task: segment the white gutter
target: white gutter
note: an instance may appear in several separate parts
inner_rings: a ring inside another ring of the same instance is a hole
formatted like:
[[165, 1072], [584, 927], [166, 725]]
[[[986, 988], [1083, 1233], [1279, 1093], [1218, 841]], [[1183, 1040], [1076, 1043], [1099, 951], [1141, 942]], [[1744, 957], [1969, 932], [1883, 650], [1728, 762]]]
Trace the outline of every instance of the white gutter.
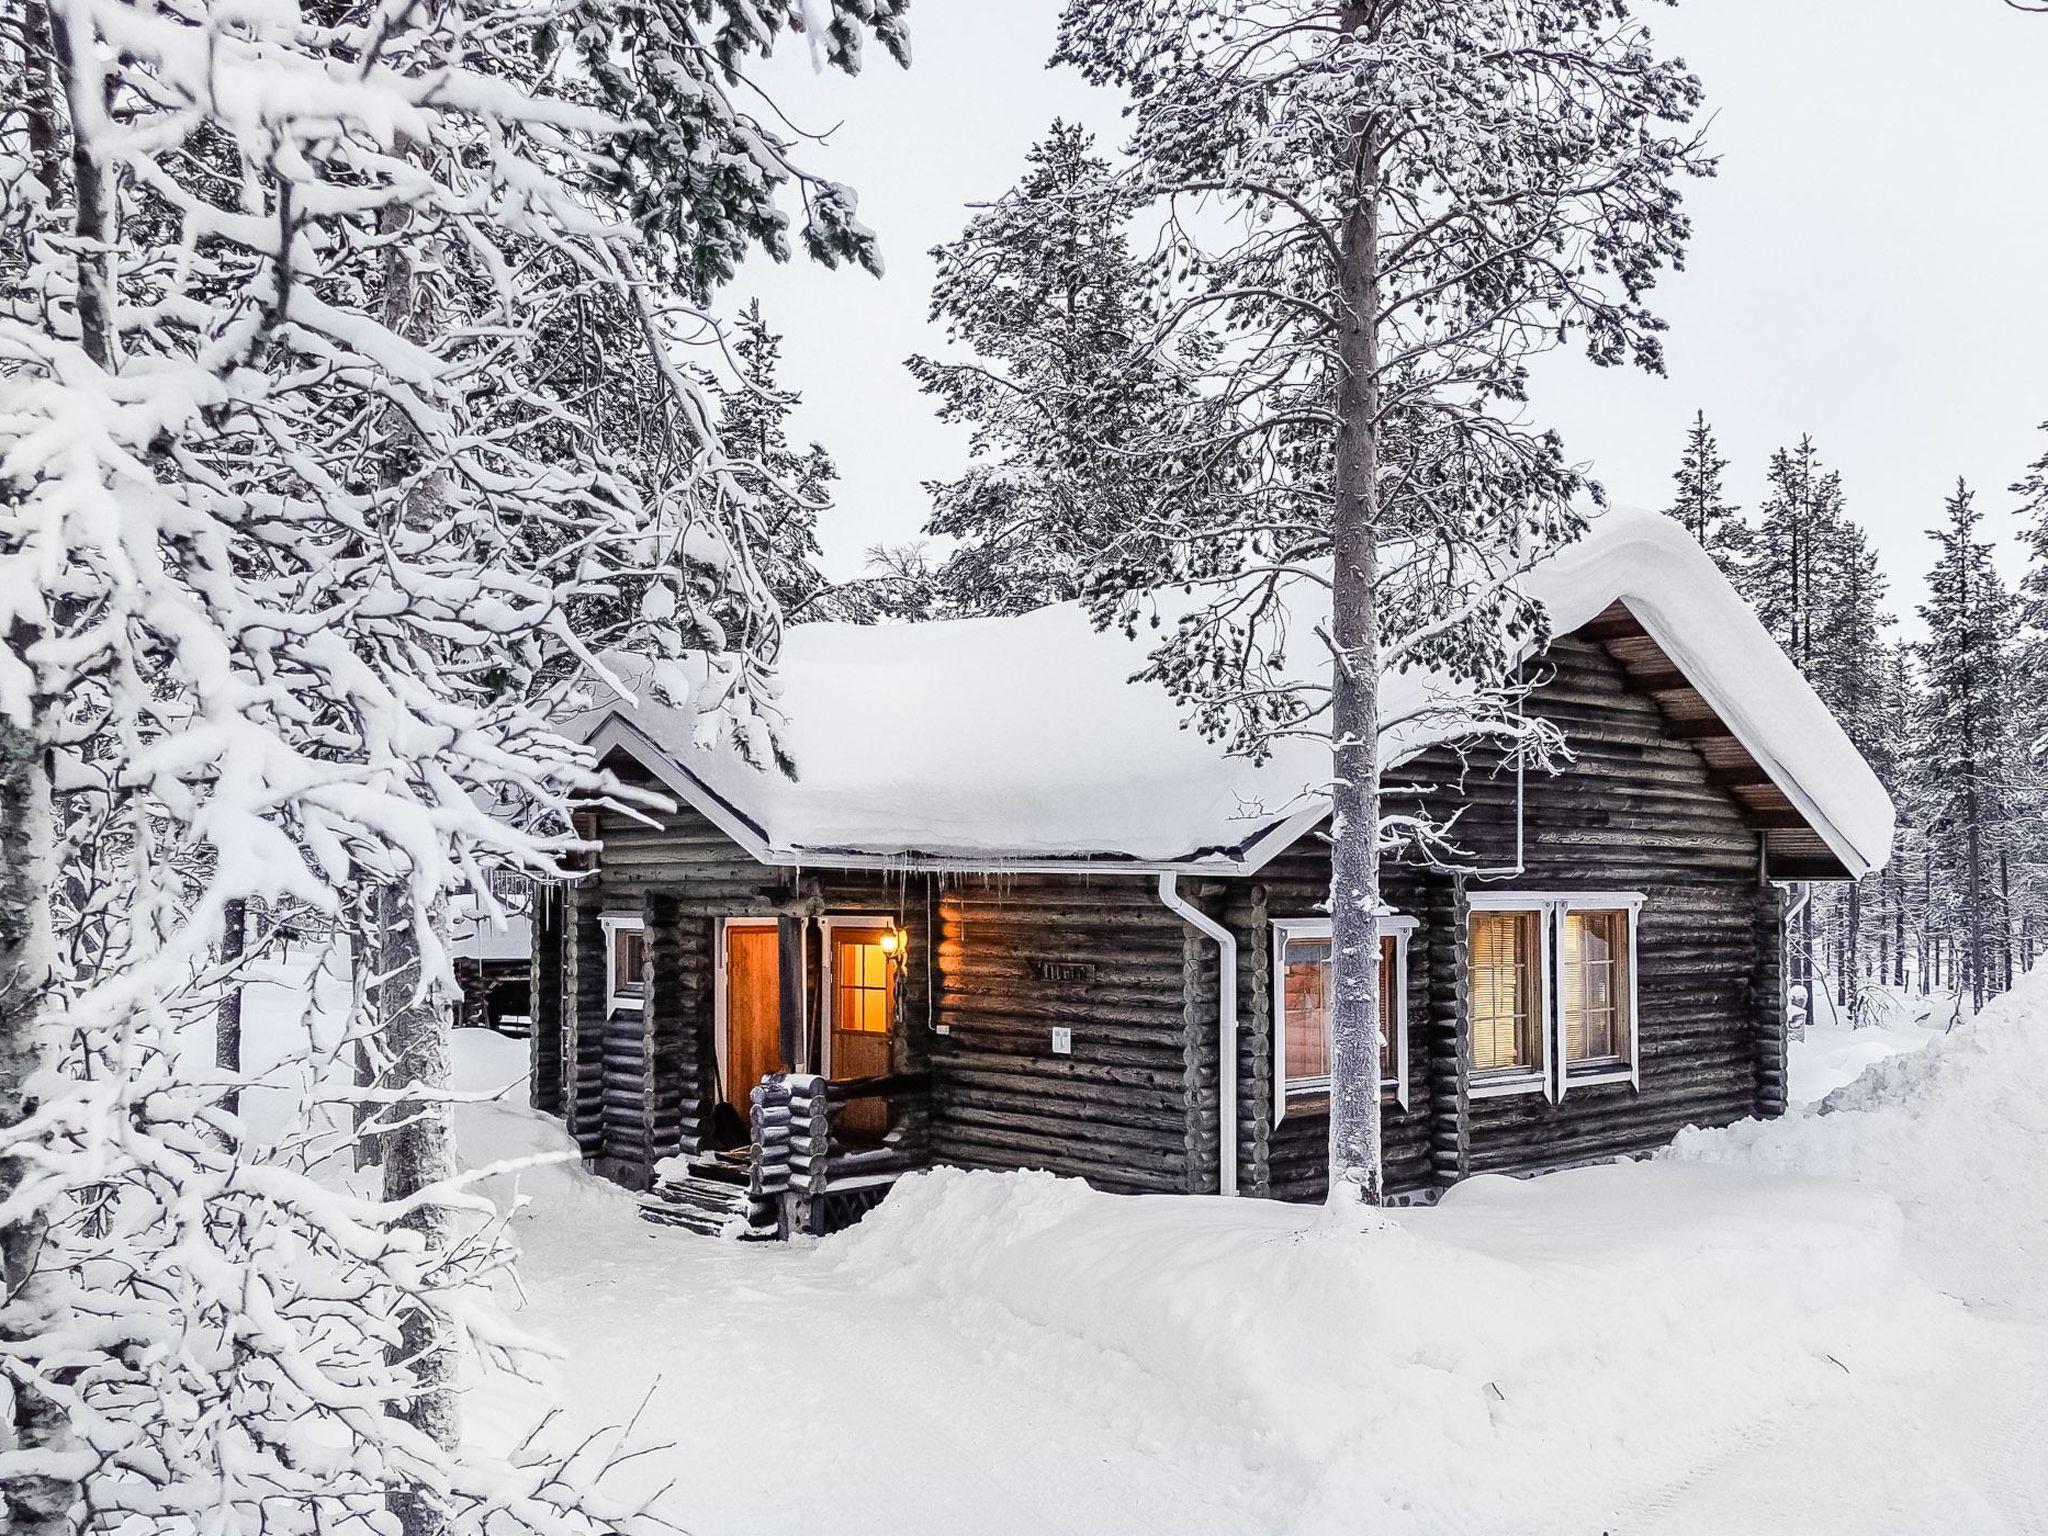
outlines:
[[1177, 890], [1178, 873], [1165, 870], [1159, 874], [1158, 893], [1162, 904], [1199, 932], [1217, 943], [1219, 954], [1219, 1010], [1217, 1024], [1219, 1088], [1219, 1192], [1227, 1197], [1237, 1194], [1237, 942], [1233, 933], [1181, 897]]

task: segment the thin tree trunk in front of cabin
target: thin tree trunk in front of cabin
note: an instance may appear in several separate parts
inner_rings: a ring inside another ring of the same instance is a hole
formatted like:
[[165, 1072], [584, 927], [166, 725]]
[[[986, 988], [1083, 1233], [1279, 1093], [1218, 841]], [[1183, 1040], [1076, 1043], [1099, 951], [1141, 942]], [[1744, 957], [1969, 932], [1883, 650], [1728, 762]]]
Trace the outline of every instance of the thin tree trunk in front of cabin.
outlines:
[[1843, 947], [1843, 1006], [1852, 1018], [1860, 1004], [1861, 886], [1861, 881], [1852, 881], [1848, 886], [1846, 931]]
[[[242, 983], [238, 975], [228, 977], [217, 1011], [215, 1026], [215, 1064], [231, 1081], [222, 1098], [222, 1106], [231, 1114], [239, 1114], [242, 1064]], [[244, 956], [246, 941], [247, 903], [238, 897], [224, 904], [222, 937], [219, 948], [219, 957], [224, 966], [233, 966]]]
[[[383, 1041], [389, 1060], [384, 1083], [399, 1095], [381, 1111], [388, 1130], [381, 1136], [384, 1200], [403, 1201], [456, 1173], [447, 1095], [450, 1084], [449, 1005], [431, 989], [424, 989], [419, 940], [411, 899], [403, 886], [388, 882], [379, 888], [378, 933]], [[391, 1413], [451, 1452], [459, 1445], [454, 1382], [456, 1361], [448, 1328], [437, 1308], [417, 1298], [399, 1316], [399, 1337], [387, 1347], [387, 1360], [409, 1371], [415, 1388]], [[386, 1502], [406, 1536], [436, 1536], [447, 1529], [447, 1511], [433, 1492], [408, 1486], [392, 1488]], [[444, 1206], [423, 1203], [400, 1219], [399, 1226], [419, 1233], [428, 1255], [444, 1252], [450, 1243], [450, 1217]]]
[[[1379, 1083], [1378, 768], [1380, 641], [1375, 589], [1379, 402], [1376, 324], [1379, 292], [1376, 138], [1370, 127], [1360, 134], [1360, 187], [1341, 228], [1340, 246], [1333, 524], [1332, 661], [1332, 880], [1330, 896], [1334, 998], [1332, 1002], [1329, 1202], [1333, 1210], [1382, 1203], [1383, 1191]], [[1364, 21], [1355, 7], [1347, 7], [1346, 24], [1354, 29]]]
[[[55, 815], [48, 758], [32, 732], [0, 717], [0, 1129], [20, 1125], [35, 1112], [32, 1082], [46, 1063], [41, 1018], [52, 980], [54, 942], [49, 902], [55, 871], [51, 868]], [[36, 1272], [47, 1224], [45, 1212], [31, 1209], [0, 1228], [0, 1291], [12, 1316], [6, 1335], [20, 1338], [34, 1331], [39, 1308]], [[0, 1478], [0, 1528], [20, 1536], [60, 1536], [70, 1530], [70, 1513], [83, 1496], [77, 1482], [33, 1472]], [[63, 1407], [24, 1383], [17, 1383], [1, 1431], [17, 1453], [61, 1448], [68, 1435]], [[11, 1198], [23, 1180], [27, 1159], [0, 1157], [0, 1202]]]

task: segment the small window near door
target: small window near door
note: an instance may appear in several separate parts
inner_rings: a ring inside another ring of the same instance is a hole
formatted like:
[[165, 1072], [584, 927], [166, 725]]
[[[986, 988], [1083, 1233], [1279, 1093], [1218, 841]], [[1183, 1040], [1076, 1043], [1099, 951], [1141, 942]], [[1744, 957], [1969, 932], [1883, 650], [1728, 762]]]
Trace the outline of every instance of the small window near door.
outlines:
[[890, 1028], [893, 1012], [891, 947], [895, 944], [893, 929], [875, 930], [838, 930], [833, 933], [834, 1029], [846, 1033], [886, 1035]]
[[1477, 910], [1471, 913], [1470, 948], [1470, 979], [1474, 1073], [1506, 1077], [1540, 1073], [1543, 1068], [1542, 1005], [1543, 979], [1542, 962], [1543, 912], [1539, 909], [1519, 910]]
[[1628, 1066], [1632, 1045], [1631, 911], [1624, 909], [1568, 909], [1563, 913], [1560, 991], [1565, 1059], [1568, 1069]]
[[607, 940], [608, 1006], [613, 1009], [624, 1007], [635, 1008], [643, 1006], [646, 992], [647, 966], [647, 947], [641, 919], [620, 917], [603, 919]]

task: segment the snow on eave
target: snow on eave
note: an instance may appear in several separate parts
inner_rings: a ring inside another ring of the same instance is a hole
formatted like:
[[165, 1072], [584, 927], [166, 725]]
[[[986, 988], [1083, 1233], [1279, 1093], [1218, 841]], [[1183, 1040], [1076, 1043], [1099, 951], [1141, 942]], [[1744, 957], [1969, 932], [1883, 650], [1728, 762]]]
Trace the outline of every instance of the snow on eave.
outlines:
[[[731, 747], [702, 748], [687, 709], [619, 699], [584, 714], [569, 727], [601, 753], [622, 749], [764, 865], [998, 873], [1196, 871], [1249, 876], [1325, 819], [1328, 800], [1308, 787], [1324, 772], [1300, 756], [1262, 770], [1192, 742], [1162, 690], [1128, 682], [1136, 655], [1119, 636], [1094, 632], [1071, 604], [1022, 616], [903, 626], [798, 625], [788, 633], [780, 706], [812, 735], [799, 782], [742, 763]], [[1888, 796], [1829, 712], [1708, 557], [1677, 523], [1656, 514], [1612, 512], [1596, 518], [1592, 533], [1532, 570], [1524, 589], [1548, 609], [1555, 634], [1566, 635], [1622, 602], [1852, 876], [1870, 872], [1888, 858], [1895, 816]], [[847, 696], [880, 683], [888, 695], [889, 720], [869, 732], [843, 730]], [[1392, 767], [1447, 737], [1438, 728], [1383, 745], [1383, 766]], [[1402, 676], [1385, 687], [1428, 686]]]

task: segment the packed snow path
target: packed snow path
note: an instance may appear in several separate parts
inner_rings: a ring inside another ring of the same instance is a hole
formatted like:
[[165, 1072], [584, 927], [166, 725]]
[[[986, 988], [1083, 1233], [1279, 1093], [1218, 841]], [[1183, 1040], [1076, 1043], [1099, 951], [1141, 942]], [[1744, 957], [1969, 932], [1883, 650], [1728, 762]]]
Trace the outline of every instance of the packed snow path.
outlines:
[[[1522, 1181], [1475, 1179], [1434, 1210], [1398, 1213], [1378, 1232], [1332, 1232], [1314, 1211], [1248, 1201], [1111, 1198], [1050, 1177], [944, 1173], [910, 1182], [855, 1232], [808, 1246], [726, 1244], [638, 1221], [631, 1196], [564, 1166], [522, 1174], [523, 1324], [564, 1347], [554, 1378], [535, 1386], [484, 1374], [466, 1405], [470, 1434], [496, 1441], [520, 1434], [552, 1406], [561, 1443], [638, 1416], [631, 1443], [651, 1450], [615, 1473], [696, 1536], [838, 1533], [1574, 1533], [2048, 1533], [2048, 1175], [2048, 976], [1976, 1024], [1880, 1064], [1836, 1096], [1839, 1112], [1688, 1137], [1670, 1159]], [[461, 1110], [463, 1152], [473, 1164], [563, 1145], [558, 1126], [524, 1111], [517, 1088], [502, 1101]], [[517, 1083], [523, 1045], [464, 1031], [457, 1060], [470, 1088]]]

